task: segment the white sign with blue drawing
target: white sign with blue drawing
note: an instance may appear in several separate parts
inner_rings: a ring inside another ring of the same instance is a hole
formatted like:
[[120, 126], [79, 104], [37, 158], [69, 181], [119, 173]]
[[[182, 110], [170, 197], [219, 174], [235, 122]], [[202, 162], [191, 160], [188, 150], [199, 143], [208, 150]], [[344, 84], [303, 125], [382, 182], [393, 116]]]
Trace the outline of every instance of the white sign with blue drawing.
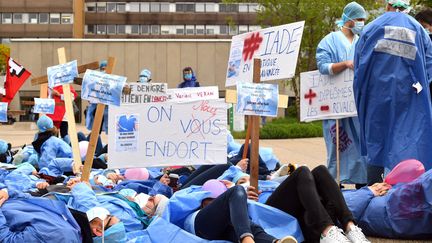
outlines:
[[103, 103], [101, 104], [120, 106], [123, 88], [126, 82], [127, 78], [122, 76], [114, 75], [92, 70], [87, 70], [83, 78], [82, 87], [82, 98], [91, 102], [92, 103]]
[[7, 116], [8, 104], [7, 102], [0, 102], [0, 122], [8, 122]]
[[243, 82], [239, 82], [237, 85], [237, 113], [247, 115], [268, 116], [273, 117], [277, 117], [278, 99], [278, 85], [276, 84], [253, 83]]
[[75, 77], [78, 77], [78, 73], [77, 62], [76, 60], [70, 62], [50, 67], [47, 68], [48, 84], [50, 88], [53, 88], [61, 85], [66, 84], [72, 83]]
[[55, 101], [54, 99], [40, 98], [34, 98], [35, 103], [33, 112], [36, 113], [52, 114], [54, 113], [55, 105]]

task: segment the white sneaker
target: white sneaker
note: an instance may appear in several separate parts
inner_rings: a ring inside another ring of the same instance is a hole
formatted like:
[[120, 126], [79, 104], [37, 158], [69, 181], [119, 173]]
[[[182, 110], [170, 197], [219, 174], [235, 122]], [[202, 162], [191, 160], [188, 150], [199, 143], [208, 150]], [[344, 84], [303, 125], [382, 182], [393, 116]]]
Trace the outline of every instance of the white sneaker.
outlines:
[[284, 237], [278, 241], [276, 242], [281, 243], [298, 243], [298, 241], [292, 236], [286, 236]]
[[368, 240], [367, 240], [365, 236], [362, 232], [361, 228], [357, 227], [359, 226], [352, 225], [350, 229], [346, 234], [347, 238], [353, 243], [372, 243]]
[[325, 236], [324, 237], [321, 233], [320, 242], [321, 243], [351, 243], [351, 242], [344, 234], [342, 230], [335, 226], [332, 226]]
[[279, 177], [284, 176], [288, 174], [289, 168], [287, 164], [283, 164], [280, 168], [271, 175], [272, 179]]

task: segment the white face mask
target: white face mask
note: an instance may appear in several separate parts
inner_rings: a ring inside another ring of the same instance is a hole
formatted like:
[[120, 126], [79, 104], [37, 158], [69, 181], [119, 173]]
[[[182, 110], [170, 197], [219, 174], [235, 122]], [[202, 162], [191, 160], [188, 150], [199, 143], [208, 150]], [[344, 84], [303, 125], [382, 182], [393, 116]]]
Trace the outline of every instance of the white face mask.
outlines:
[[245, 189], [246, 192], [249, 186], [250, 186], [250, 182], [249, 181], [244, 183], [238, 184], [241, 186]]
[[361, 33], [363, 29], [365, 24], [364, 21], [354, 21], [355, 25], [351, 30], [353, 33], [353, 34], [357, 34], [357, 35]]

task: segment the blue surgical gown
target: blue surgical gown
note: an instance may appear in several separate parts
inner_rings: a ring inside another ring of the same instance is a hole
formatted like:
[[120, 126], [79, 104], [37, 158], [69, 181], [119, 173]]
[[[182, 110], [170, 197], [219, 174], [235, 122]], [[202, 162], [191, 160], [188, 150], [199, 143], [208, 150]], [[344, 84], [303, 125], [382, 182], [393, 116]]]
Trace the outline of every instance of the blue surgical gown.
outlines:
[[[430, 78], [432, 73], [432, 47], [430, 38], [419, 23], [411, 17], [403, 13], [397, 12], [387, 12], [366, 26], [360, 38], [356, 47], [354, 63], [355, 67], [354, 86], [353, 84], [355, 98], [360, 124], [361, 153], [367, 156], [367, 162], [372, 165], [384, 167], [391, 169], [404, 159], [416, 159], [422, 162], [427, 170], [432, 167], [432, 114], [429, 87]], [[424, 89], [418, 93], [412, 86], [418, 82]]]
[[[361, 156], [360, 152], [359, 127], [359, 122], [357, 117], [339, 119], [339, 130], [340, 144], [339, 148], [340, 160], [340, 178], [341, 182], [359, 184], [366, 183], [367, 178], [366, 171], [365, 157]], [[337, 31], [329, 34], [322, 39], [317, 48], [316, 58], [318, 67], [321, 74], [332, 75], [331, 64], [353, 59], [354, 55], [355, 44], [357, 43], [358, 37], [356, 36], [351, 44], [341, 31]], [[328, 168], [332, 176], [336, 179], [336, 124], [335, 120], [323, 120], [323, 133], [326, 144], [327, 152], [327, 162]]]

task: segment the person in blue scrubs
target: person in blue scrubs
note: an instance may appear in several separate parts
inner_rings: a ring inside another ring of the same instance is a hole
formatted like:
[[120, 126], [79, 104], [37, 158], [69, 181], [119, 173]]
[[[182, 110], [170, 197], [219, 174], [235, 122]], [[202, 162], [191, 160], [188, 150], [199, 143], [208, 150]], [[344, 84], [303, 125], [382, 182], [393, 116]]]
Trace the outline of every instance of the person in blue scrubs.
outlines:
[[386, 7], [387, 12], [382, 15], [366, 26], [362, 33], [356, 46], [354, 62], [355, 70], [353, 87], [360, 125], [361, 153], [367, 155], [368, 175], [368, 185], [380, 181], [384, 168], [391, 169], [400, 161], [408, 159], [415, 159], [422, 161], [427, 171], [432, 168], [432, 151], [429, 147], [432, 143], [432, 119], [431, 96], [428, 89], [432, 75], [432, 43], [424, 28], [413, 18], [407, 14], [410, 8], [408, 0], [388, 0]]
[[[348, 69], [354, 69], [353, 59], [355, 46], [358, 40], [358, 36], [363, 28], [366, 17], [366, 11], [362, 6], [355, 2], [351, 2], [345, 6], [341, 20], [338, 22], [339, 30], [331, 33], [322, 39], [317, 48], [316, 57], [318, 67], [321, 74], [330, 75], [336, 75]], [[344, 118], [339, 120], [339, 129], [340, 133], [339, 138], [345, 138], [340, 140], [339, 152], [340, 156], [340, 183], [355, 184], [359, 188], [365, 184], [367, 179], [365, 158], [360, 153], [359, 128], [359, 122], [357, 117]], [[327, 163], [329, 171], [334, 178], [337, 178], [336, 166], [337, 162], [336, 155], [336, 120], [323, 120], [323, 133], [326, 144], [327, 152]]]

